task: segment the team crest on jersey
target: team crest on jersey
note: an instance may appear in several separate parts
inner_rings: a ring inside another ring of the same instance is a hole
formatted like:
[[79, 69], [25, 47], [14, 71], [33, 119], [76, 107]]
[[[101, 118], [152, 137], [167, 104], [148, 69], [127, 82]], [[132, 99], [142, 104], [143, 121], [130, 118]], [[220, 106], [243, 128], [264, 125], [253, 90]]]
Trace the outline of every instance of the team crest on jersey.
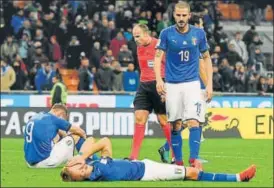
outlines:
[[192, 38], [192, 43], [193, 45], [197, 45], [197, 38], [193, 37]]

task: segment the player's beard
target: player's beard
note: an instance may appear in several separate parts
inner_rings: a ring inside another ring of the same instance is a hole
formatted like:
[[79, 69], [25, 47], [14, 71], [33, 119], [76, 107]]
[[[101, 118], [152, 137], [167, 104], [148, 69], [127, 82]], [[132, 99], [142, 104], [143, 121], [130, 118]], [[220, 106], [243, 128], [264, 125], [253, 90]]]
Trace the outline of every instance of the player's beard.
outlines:
[[187, 24], [187, 22], [180, 21], [176, 23], [177, 27], [180, 31], [183, 31], [185, 28]]

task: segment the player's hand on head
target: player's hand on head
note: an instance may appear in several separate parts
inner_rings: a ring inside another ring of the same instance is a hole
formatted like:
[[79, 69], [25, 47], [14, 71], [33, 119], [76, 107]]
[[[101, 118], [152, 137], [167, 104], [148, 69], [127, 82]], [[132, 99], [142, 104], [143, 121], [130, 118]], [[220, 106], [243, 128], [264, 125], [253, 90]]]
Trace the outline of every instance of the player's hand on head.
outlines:
[[79, 164], [81, 165], [85, 164], [85, 160], [83, 156], [79, 155], [75, 156], [71, 159], [69, 160], [66, 166], [69, 167]]
[[161, 79], [162, 80], [157, 80], [156, 84], [156, 88], [159, 95], [164, 95], [165, 96], [166, 95], [165, 84], [163, 80]]

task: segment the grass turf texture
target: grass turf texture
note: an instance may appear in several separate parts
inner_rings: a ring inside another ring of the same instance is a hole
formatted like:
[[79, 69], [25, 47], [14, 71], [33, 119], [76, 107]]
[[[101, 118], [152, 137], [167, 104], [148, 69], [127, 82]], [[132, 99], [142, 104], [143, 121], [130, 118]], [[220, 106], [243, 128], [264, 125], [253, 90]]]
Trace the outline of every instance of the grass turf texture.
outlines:
[[[59, 187], [273, 187], [273, 140], [253, 140], [231, 139], [206, 139], [201, 146], [201, 158], [208, 160], [210, 162], [203, 165], [206, 172], [220, 172], [233, 173], [241, 171], [252, 164], [257, 164], [257, 175], [251, 182], [235, 183], [209, 182], [179, 181], [139, 182], [140, 181], [132, 182], [62, 182], [59, 176], [60, 172], [60, 168], [54, 169], [29, 169], [24, 162], [23, 145], [23, 139], [1, 139], [1, 187], [52, 187], [50, 186]], [[140, 159], [147, 158], [160, 161], [160, 159], [157, 151], [159, 147], [165, 141], [162, 139], [145, 139], [143, 143]], [[113, 153], [114, 158], [120, 158], [127, 157], [130, 151], [131, 139], [112, 139], [114, 152]], [[184, 158], [186, 163], [188, 156], [188, 140], [184, 140]]]

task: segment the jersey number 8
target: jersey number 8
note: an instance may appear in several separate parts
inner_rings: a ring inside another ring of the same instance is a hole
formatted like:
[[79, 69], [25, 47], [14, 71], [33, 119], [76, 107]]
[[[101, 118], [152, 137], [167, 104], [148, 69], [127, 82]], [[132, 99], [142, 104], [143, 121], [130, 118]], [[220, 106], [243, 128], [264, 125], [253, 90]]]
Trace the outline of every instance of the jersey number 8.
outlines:
[[25, 131], [26, 135], [26, 142], [30, 143], [31, 141], [32, 143], [32, 135], [34, 123], [35, 122], [31, 121], [26, 125]]
[[181, 61], [189, 61], [189, 51], [182, 51], [184, 50], [181, 51], [178, 53], [181, 57]]

